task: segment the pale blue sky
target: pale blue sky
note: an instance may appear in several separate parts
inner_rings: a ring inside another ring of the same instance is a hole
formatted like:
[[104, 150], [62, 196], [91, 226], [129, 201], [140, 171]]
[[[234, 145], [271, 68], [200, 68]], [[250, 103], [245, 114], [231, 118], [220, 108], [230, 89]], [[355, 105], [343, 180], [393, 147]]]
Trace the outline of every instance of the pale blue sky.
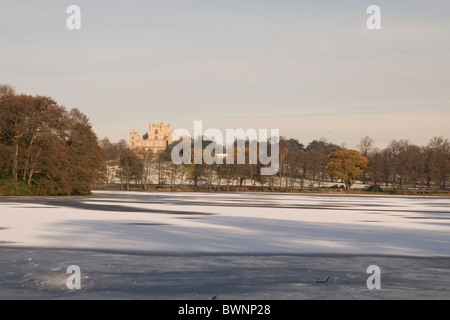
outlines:
[[[113, 140], [126, 139], [133, 128], [144, 134], [149, 122], [170, 122], [174, 128], [193, 129], [193, 120], [203, 120], [203, 128], [279, 128], [282, 135], [297, 138], [305, 144], [313, 139], [322, 137], [339, 144], [346, 142], [348, 147], [354, 147], [362, 136], [370, 135], [381, 148], [391, 140], [405, 138], [422, 145], [435, 135], [450, 136], [450, 1], [312, 1], [217, 0], [149, 1], [17, 1], [3, 0], [0, 13], [0, 83], [11, 83], [20, 92], [49, 95], [68, 108], [76, 107], [88, 115], [99, 138], [107, 136]], [[66, 27], [66, 9], [71, 3], [81, 6], [82, 31], [69, 31]], [[374, 3], [381, 7], [382, 29], [370, 31], [366, 27], [366, 7]]]

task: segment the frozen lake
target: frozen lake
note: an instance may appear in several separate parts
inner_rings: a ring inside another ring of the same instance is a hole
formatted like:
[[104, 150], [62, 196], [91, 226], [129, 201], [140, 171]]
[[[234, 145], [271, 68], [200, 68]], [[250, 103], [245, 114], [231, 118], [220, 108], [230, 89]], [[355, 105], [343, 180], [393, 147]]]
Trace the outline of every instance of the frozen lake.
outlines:
[[353, 195], [246, 193], [196, 193], [95, 191], [92, 197], [48, 198], [0, 198], [0, 246], [11, 247], [114, 250], [127, 252], [170, 253], [241, 253], [264, 254], [337, 254], [430, 256], [450, 256], [450, 197], [369, 196]]

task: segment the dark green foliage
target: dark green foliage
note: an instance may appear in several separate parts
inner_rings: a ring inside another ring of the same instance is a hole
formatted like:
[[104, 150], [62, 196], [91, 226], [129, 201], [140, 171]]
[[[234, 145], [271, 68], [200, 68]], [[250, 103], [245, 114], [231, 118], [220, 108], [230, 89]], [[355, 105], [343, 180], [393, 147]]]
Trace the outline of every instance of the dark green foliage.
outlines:
[[0, 195], [9, 196], [32, 196], [34, 193], [35, 189], [31, 186], [26, 185], [23, 181], [19, 181], [17, 182], [12, 179], [12, 177], [2, 174], [0, 178]]
[[304, 145], [298, 141], [298, 139], [291, 138], [287, 140], [289, 144], [291, 149], [305, 151], [306, 149]]
[[306, 148], [306, 151], [317, 151], [327, 155], [333, 152], [338, 151], [342, 149], [341, 147], [335, 144], [327, 142], [323, 140], [312, 140], [314, 141], [310, 142]]
[[380, 185], [376, 184], [372, 184], [374, 185], [370, 185], [367, 189], [367, 191], [372, 192], [383, 192], [383, 191]]

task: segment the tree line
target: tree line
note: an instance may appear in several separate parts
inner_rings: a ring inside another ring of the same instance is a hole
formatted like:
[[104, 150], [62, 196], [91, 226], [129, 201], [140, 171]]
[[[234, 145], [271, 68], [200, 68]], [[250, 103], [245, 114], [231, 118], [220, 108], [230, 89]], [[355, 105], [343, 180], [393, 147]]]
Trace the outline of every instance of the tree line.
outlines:
[[[273, 176], [260, 176], [260, 164], [239, 164], [209, 165], [204, 163], [175, 165], [171, 161], [171, 149], [179, 142], [175, 142], [162, 153], [154, 154], [149, 151], [134, 152], [128, 149], [126, 142], [112, 143], [106, 138], [99, 142], [104, 151], [106, 164], [103, 183], [108, 184], [119, 184], [122, 189], [138, 188], [147, 189], [153, 186], [173, 188], [182, 185], [201, 186], [216, 190], [231, 190], [244, 186], [272, 191], [287, 191], [323, 188], [325, 184], [350, 190], [357, 181], [365, 183], [370, 191], [380, 191], [387, 189], [392, 191], [411, 190], [445, 191], [448, 187], [450, 172], [450, 142], [442, 137], [432, 138], [427, 146], [417, 146], [406, 140], [393, 140], [384, 150], [375, 148], [373, 140], [368, 137], [362, 138], [357, 150], [353, 150], [322, 140], [314, 140], [306, 146], [296, 139], [281, 137], [279, 143], [279, 172]], [[203, 138], [203, 149], [212, 142]], [[250, 142], [246, 141], [246, 156], [248, 160], [248, 146]]]
[[93, 131], [88, 118], [77, 109], [66, 110], [63, 106], [58, 105], [52, 98], [43, 96], [34, 96], [16, 93], [13, 87], [6, 85], [0, 85], [0, 195], [70, 195], [89, 194], [91, 187], [99, 180], [99, 174], [103, 161], [103, 152], [99, 146], [97, 137]]
[[366, 179], [376, 185], [390, 186], [394, 189], [413, 188], [423, 187], [441, 190], [445, 190], [449, 188], [450, 168], [450, 145], [449, 140], [442, 137], [435, 137], [430, 140], [427, 146], [419, 146], [411, 143], [407, 140], [394, 140], [385, 148], [381, 150], [374, 148], [372, 139], [366, 137], [361, 140], [360, 149], [363, 155], [367, 156], [370, 164], [368, 168]]

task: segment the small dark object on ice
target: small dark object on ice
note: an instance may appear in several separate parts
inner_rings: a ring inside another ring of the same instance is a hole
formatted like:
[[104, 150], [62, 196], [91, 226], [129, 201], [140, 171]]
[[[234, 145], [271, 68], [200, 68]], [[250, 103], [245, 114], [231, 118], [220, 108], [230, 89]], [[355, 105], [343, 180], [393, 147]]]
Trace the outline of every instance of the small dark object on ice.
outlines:
[[216, 300], [217, 296], [218, 295], [216, 295], [212, 297], [211, 300]]
[[319, 280], [316, 281], [316, 283], [321, 283], [326, 284], [328, 281], [330, 277], [327, 277], [327, 279], [325, 281]]

